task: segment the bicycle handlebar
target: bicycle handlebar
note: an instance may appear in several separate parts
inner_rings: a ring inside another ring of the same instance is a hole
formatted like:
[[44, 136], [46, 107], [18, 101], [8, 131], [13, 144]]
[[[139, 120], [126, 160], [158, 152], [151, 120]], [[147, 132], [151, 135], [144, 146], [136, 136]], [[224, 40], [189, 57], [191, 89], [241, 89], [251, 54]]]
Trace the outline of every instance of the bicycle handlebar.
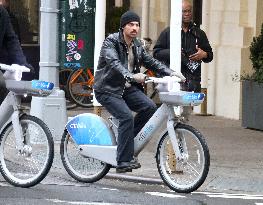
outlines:
[[43, 96], [41, 97], [47, 96], [51, 94], [54, 86], [54, 84], [49, 82], [36, 80], [30, 81], [20, 81], [10, 80], [6, 80], [6, 88], [11, 91], [19, 95], [22, 95], [26, 94], [34, 96]]
[[4, 64], [0, 64], [0, 69], [6, 70], [7, 71], [14, 72], [18, 70], [24, 72], [30, 72], [30, 69], [24, 66], [23, 66], [16, 64], [8, 65]]
[[23, 66], [16, 64], [8, 65], [4, 64], [0, 64], [0, 69], [2, 69], [6, 71], [3, 76], [7, 80], [13, 80], [20, 81], [22, 78], [22, 73], [25, 72], [30, 72], [30, 69], [24, 66]]
[[173, 92], [180, 91], [180, 85], [179, 83], [183, 81], [179, 78], [175, 76], [166, 76], [162, 78], [152, 77], [147, 77], [145, 81], [145, 83], [153, 82], [158, 84], [158, 86], [156, 87], [158, 91], [162, 92], [163, 91]]
[[152, 77], [148, 77], [145, 82], [147, 83], [152, 82], [157, 83], [156, 89], [159, 91], [159, 97], [161, 102], [164, 103], [175, 106], [195, 106], [199, 105], [204, 101], [205, 95], [206, 94], [200, 93], [195, 93], [186, 91], [182, 91], [179, 83], [183, 81], [179, 78], [175, 76], [165, 76], [167, 77], [160, 78]]
[[146, 77], [145, 82], [145, 83], [149, 83], [151, 82], [161, 84], [176, 83], [182, 82], [183, 81], [179, 78], [175, 76], [166, 76], [161, 78], [153, 77]]

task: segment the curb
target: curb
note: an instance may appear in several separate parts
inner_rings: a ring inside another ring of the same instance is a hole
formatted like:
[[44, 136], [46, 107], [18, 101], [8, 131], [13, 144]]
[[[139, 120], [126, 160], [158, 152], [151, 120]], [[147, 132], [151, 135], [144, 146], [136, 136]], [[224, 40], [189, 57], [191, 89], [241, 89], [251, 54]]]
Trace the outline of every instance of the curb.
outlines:
[[139, 183], [152, 184], [157, 184], [162, 185], [165, 183], [160, 179], [152, 178], [148, 177], [132, 176], [133, 175], [119, 174], [109, 173], [103, 178], [112, 179], [116, 179], [123, 180], [131, 182]]

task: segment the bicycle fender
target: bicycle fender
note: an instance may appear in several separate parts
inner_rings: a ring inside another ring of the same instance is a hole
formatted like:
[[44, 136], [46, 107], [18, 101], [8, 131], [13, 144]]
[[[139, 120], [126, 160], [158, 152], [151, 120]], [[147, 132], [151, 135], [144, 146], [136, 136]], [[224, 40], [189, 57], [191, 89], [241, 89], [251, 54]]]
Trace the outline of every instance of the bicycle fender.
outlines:
[[107, 122], [102, 118], [97, 115], [90, 113], [85, 113], [76, 116], [69, 120], [66, 126], [66, 128], [69, 133], [75, 142], [76, 144], [81, 145], [87, 144], [94, 145], [113, 145], [112, 141], [113, 137], [113, 133], [112, 132], [109, 128]]

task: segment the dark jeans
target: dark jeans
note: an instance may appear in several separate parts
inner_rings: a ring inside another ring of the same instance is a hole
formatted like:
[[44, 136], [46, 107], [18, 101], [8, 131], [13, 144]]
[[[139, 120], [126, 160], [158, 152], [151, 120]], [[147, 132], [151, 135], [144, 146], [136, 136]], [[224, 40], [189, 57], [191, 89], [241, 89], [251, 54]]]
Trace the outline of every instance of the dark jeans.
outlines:
[[196, 93], [200, 93], [201, 91], [201, 85], [200, 81], [193, 80], [189, 80], [187, 79], [185, 83], [182, 83], [182, 85], [181, 89], [185, 91], [190, 91], [190, 92], [194, 91]]
[[[95, 92], [95, 96], [99, 103], [105, 107], [111, 115], [119, 120], [117, 147], [117, 162], [128, 162], [133, 159], [134, 151], [134, 138], [146, 123], [151, 117], [157, 108], [154, 102], [149, 98], [140, 90], [137, 87], [133, 86], [125, 90], [122, 98], [118, 98], [109, 94], [105, 93]], [[132, 110], [137, 113], [134, 118], [132, 114]]]
[[[201, 91], [201, 76], [200, 76], [197, 74], [191, 74], [186, 72], [182, 72], [183, 75], [185, 76], [186, 80], [185, 82], [181, 84], [181, 88], [182, 90], [192, 92], [192, 91], [196, 93], [200, 93]], [[184, 68], [184, 70], [186, 69], [188, 68]]]

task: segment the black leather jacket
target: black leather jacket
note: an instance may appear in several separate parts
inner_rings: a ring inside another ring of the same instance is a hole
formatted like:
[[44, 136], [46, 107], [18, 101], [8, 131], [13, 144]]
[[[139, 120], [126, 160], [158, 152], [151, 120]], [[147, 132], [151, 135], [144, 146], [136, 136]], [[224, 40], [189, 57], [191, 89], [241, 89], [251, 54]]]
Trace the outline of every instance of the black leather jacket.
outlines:
[[[95, 91], [104, 93], [108, 93], [117, 97], [122, 97], [127, 79], [132, 79], [132, 73], [128, 69], [128, 49], [123, 37], [122, 30], [120, 32], [109, 35], [104, 41], [101, 49], [97, 69], [95, 75], [95, 80], [94, 87]], [[133, 48], [134, 60], [134, 73], [139, 73], [141, 65], [162, 75], [170, 75], [173, 71], [166, 66], [155, 59], [149, 54], [145, 50], [137, 39], [132, 40], [134, 44]]]

